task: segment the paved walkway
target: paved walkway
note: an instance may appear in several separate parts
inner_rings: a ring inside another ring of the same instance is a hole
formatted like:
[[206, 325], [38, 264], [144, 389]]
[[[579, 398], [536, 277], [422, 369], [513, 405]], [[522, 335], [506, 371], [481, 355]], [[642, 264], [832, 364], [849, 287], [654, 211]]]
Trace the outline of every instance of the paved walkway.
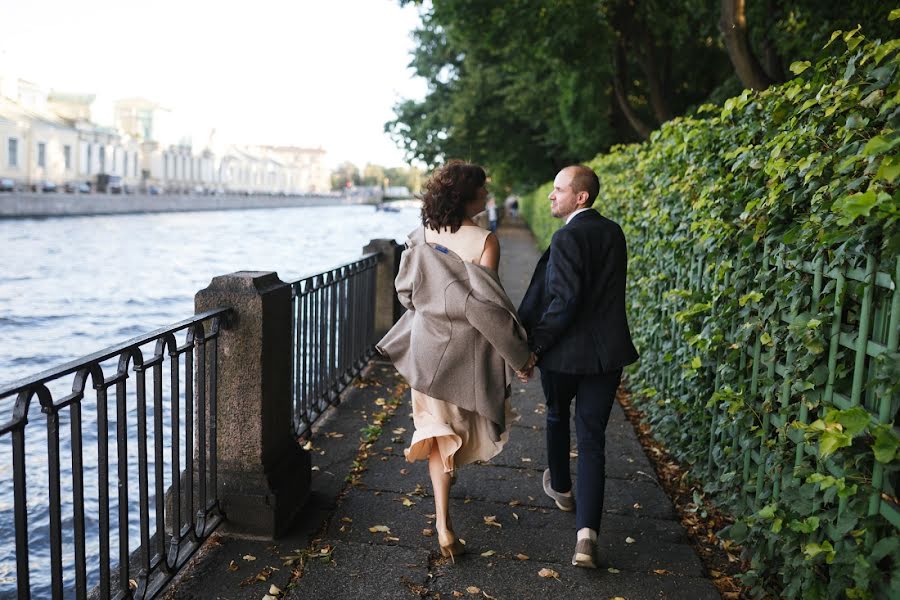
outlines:
[[[313, 495], [303, 519], [293, 534], [274, 544], [216, 537], [168, 595], [172, 598], [262, 598], [274, 583], [288, 599], [394, 599], [412, 598], [583, 599], [719, 598], [676, 515], [621, 408], [615, 405], [607, 432], [607, 480], [604, 519], [599, 538], [599, 570], [578, 569], [569, 565], [575, 542], [574, 515], [557, 510], [541, 489], [541, 474], [545, 467], [543, 399], [538, 379], [514, 386], [513, 406], [519, 413], [506, 449], [490, 463], [463, 467], [451, 492], [451, 516], [457, 534], [465, 540], [468, 553], [454, 563], [439, 556], [426, 463], [407, 464], [401, 452], [412, 434], [409, 395], [388, 363], [374, 364], [364, 381], [320, 428], [313, 442]], [[512, 225], [501, 228], [501, 276], [512, 299], [517, 302], [523, 295], [538, 255], [528, 229]], [[374, 424], [382, 419], [382, 434], [370, 448], [358, 445], [361, 429]], [[392, 415], [379, 416], [393, 402], [397, 404]], [[550, 570], [551, 577], [540, 576], [542, 569]]]

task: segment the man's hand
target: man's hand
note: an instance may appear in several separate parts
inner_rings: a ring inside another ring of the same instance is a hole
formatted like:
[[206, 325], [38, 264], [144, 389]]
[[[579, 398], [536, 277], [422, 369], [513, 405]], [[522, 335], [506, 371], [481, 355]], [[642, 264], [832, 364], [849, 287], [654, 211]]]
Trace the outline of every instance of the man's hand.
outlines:
[[534, 367], [537, 362], [537, 357], [535, 353], [531, 352], [529, 357], [524, 365], [520, 369], [516, 370], [516, 375], [522, 383], [527, 383], [533, 374]]

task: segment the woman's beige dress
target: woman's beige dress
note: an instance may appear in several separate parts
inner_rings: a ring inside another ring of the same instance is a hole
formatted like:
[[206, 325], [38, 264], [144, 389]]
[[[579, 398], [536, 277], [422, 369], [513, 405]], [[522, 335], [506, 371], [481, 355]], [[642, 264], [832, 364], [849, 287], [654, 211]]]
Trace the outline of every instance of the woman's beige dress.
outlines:
[[[410, 446], [404, 452], [408, 461], [427, 460], [432, 451], [433, 443], [437, 445], [446, 472], [451, 472], [456, 468], [475, 461], [488, 460], [500, 452], [508, 439], [509, 428], [515, 415], [512, 411], [509, 398], [504, 399], [506, 414], [506, 426], [498, 441], [491, 440], [491, 423], [484, 417], [474, 412], [463, 409], [449, 402], [429, 396], [412, 388], [412, 404], [415, 429]], [[465, 261], [479, 263], [484, 249], [485, 241], [490, 232], [477, 226], [463, 226], [453, 234], [446, 228], [438, 232], [426, 228], [426, 242], [446, 247]]]

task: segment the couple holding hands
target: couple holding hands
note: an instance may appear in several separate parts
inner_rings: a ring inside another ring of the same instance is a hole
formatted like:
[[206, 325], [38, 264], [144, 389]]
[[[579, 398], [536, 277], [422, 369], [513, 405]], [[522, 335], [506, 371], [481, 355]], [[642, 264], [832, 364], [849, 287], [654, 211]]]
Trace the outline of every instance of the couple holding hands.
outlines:
[[[625, 237], [620, 227], [591, 208], [599, 192], [599, 177], [589, 168], [578, 164], [559, 171], [549, 196], [551, 215], [565, 221], [540, 259], [521, 305], [516, 310], [499, 280], [500, 244], [495, 234], [476, 225], [472, 218], [484, 210], [487, 198], [485, 170], [476, 165], [452, 161], [434, 172], [423, 192], [422, 226], [410, 234], [395, 283], [399, 300], [408, 310], [377, 345], [410, 384], [415, 433], [405, 453], [408, 461], [428, 460], [435, 502], [436, 527], [442, 556], [456, 557], [465, 550], [454, 532], [449, 513], [449, 490], [457, 467], [498, 455], [508, 438], [512, 417], [510, 395], [512, 376], [527, 382], [537, 365], [546, 401], [546, 435], [548, 466], [543, 475], [543, 489], [561, 511], [575, 511], [577, 533], [572, 565], [595, 569], [596, 544], [602, 518], [605, 476], [605, 431], [624, 366], [637, 361], [626, 318], [625, 297], [627, 259]], [[571, 403], [577, 397], [574, 408], [578, 453], [578, 486], [573, 490], [569, 459]]]

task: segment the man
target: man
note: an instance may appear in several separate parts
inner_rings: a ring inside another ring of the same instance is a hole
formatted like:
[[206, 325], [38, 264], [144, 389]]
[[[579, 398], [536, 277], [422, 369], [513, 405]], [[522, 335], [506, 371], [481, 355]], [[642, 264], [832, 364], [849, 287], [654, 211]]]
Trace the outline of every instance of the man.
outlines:
[[[625, 237], [620, 227], [591, 208], [599, 192], [599, 178], [589, 167], [578, 165], [564, 168], [555, 177], [553, 190], [549, 195], [552, 216], [565, 220], [565, 225], [553, 235], [549, 248], [540, 259], [518, 313], [529, 335], [529, 344], [537, 360], [547, 407], [547, 448], [549, 468], [544, 472], [544, 491], [564, 511], [576, 510], [577, 540], [572, 564], [580, 567], [595, 568], [596, 542], [602, 515], [605, 478], [605, 430], [624, 366], [636, 361], [639, 355], [632, 343], [625, 311], [627, 257]], [[569, 425], [571, 400], [576, 397], [575, 416], [578, 451], [578, 494], [573, 498], [569, 459], [570, 437]]]

